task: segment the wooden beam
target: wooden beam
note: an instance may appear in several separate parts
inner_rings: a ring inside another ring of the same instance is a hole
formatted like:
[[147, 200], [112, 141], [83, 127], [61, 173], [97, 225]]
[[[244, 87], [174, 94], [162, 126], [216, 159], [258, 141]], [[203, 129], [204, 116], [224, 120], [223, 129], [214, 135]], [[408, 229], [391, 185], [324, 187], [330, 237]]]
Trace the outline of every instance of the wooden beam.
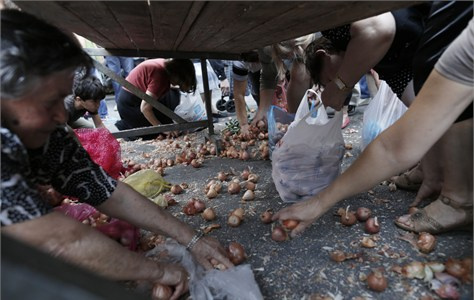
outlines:
[[154, 50], [132, 49], [114, 49], [92, 48], [85, 48], [84, 50], [91, 56], [118, 56], [137, 57], [160, 58], [196, 58], [215, 59], [238, 60], [242, 59], [242, 54], [231, 53], [211, 52], [188, 52], [168, 51]]
[[209, 125], [207, 120], [203, 120], [201, 121], [191, 122], [176, 124], [167, 124], [155, 126], [145, 127], [133, 129], [114, 132], [112, 134], [117, 138], [135, 137], [171, 131], [192, 129], [201, 127], [205, 128]]

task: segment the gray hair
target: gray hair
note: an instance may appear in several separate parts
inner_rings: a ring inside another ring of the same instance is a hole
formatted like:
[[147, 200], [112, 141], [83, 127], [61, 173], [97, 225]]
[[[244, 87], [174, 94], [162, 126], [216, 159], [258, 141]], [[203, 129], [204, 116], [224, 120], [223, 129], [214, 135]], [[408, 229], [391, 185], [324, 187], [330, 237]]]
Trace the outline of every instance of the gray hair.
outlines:
[[88, 71], [92, 66], [92, 59], [85, 53], [72, 35], [68, 35], [57, 28], [27, 13], [11, 9], [1, 10], [1, 42], [0, 65], [1, 93], [1, 100], [14, 99], [22, 96], [41, 83], [42, 78], [64, 70], [85, 67]]

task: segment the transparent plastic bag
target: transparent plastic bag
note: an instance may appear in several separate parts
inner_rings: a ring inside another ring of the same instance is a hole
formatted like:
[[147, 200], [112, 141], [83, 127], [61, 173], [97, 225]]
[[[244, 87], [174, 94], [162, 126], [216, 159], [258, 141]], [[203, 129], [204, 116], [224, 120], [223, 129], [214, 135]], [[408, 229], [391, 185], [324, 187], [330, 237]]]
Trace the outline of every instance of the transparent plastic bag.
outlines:
[[389, 127], [401, 117], [406, 112], [407, 108], [404, 104], [391, 89], [385, 81], [382, 81], [378, 91], [365, 110], [363, 118], [362, 137], [363, 149], [382, 132]]
[[[218, 270], [213, 270], [207, 271], [196, 262], [194, 260], [190, 252], [185, 249], [185, 247], [170, 239], [168, 239], [165, 243], [161, 244], [146, 253], [147, 257], [159, 256], [167, 262], [180, 264], [186, 269], [190, 277], [189, 288], [192, 299], [207, 300], [253, 300], [264, 299], [255, 280], [253, 273], [249, 264], [240, 265], [224, 271]], [[165, 256], [159, 254], [167, 251]]]
[[340, 126], [342, 122], [342, 112], [337, 112], [333, 119], [329, 119], [323, 105], [312, 99], [313, 97], [320, 98], [313, 90], [308, 90], [298, 108], [294, 121], [290, 124], [287, 132], [276, 146], [272, 154], [272, 177], [277, 190], [282, 200], [286, 202], [293, 202], [306, 199], [316, 194], [330, 184], [340, 173], [340, 167], [344, 152], [344, 142]]
[[287, 130], [287, 126], [294, 120], [296, 114], [291, 114], [287, 112], [278, 106], [272, 105], [269, 110], [267, 114], [268, 130], [268, 135], [270, 151], [274, 151], [273, 150], [276, 144], [285, 134]]

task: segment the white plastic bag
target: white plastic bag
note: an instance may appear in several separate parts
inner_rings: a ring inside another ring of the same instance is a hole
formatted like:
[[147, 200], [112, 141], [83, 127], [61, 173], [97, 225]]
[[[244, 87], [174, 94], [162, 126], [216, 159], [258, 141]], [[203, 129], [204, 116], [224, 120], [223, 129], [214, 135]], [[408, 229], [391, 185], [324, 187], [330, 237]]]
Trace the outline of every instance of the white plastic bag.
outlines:
[[311, 99], [315, 97], [321, 102], [318, 95], [312, 90], [308, 90], [302, 100], [296, 113], [294, 121], [290, 124], [287, 132], [276, 146], [272, 154], [272, 176], [277, 190], [282, 200], [286, 202], [291, 202], [303, 200], [316, 194], [330, 184], [340, 173], [340, 166], [344, 152], [344, 142], [341, 131], [342, 117], [342, 112], [337, 112], [332, 120], [328, 118], [324, 106]]
[[180, 100], [180, 104], [175, 108], [174, 112], [178, 115], [184, 119], [189, 122], [198, 121], [207, 119], [205, 106], [201, 98], [200, 94], [196, 92], [194, 93], [185, 93], [181, 92]]
[[189, 288], [192, 299], [207, 300], [258, 300], [263, 299], [261, 293], [249, 264], [240, 265], [224, 271], [216, 270], [205, 271], [199, 264], [195, 262], [189, 251], [186, 251], [185, 247], [170, 239], [164, 243], [159, 245], [153, 249], [147, 252], [146, 256], [160, 256], [159, 253], [166, 251], [168, 254], [166, 261], [172, 263], [177, 263], [183, 266], [190, 276]]
[[365, 110], [363, 118], [362, 135], [363, 149], [382, 132], [389, 127], [401, 117], [406, 112], [407, 108], [404, 104], [391, 89], [385, 81], [381, 81], [380, 88]]

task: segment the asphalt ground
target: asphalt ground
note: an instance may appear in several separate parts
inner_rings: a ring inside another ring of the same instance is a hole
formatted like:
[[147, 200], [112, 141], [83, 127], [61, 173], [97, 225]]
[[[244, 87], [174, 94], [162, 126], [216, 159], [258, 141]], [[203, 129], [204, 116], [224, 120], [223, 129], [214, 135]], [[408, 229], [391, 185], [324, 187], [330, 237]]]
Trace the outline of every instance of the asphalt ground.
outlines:
[[[424, 280], [407, 278], [392, 270], [398, 266], [403, 266], [415, 261], [426, 262], [444, 262], [449, 258], [459, 259], [473, 256], [473, 232], [455, 231], [438, 235], [435, 250], [428, 254], [420, 253], [414, 246], [398, 237], [406, 232], [396, 227], [393, 222], [396, 217], [406, 213], [415, 196], [415, 192], [400, 190], [390, 191], [388, 186], [382, 183], [365, 192], [344, 200], [318, 220], [298, 238], [282, 242], [276, 242], [271, 239], [271, 225], [262, 224], [258, 216], [267, 209], [278, 210], [288, 205], [281, 200], [272, 180], [271, 161], [254, 158], [247, 161], [211, 156], [207, 156], [200, 168], [182, 165], [177, 165], [165, 169], [164, 180], [174, 184], [186, 183], [190, 186], [182, 194], [173, 196], [179, 205], [166, 208], [177, 217], [194, 227], [203, 229], [211, 223], [217, 223], [222, 227], [209, 233], [225, 245], [234, 240], [243, 245], [248, 256], [246, 263], [250, 264], [265, 299], [422, 299], [439, 299]], [[243, 190], [236, 196], [223, 191], [215, 199], [207, 199], [203, 189], [209, 181], [216, 178], [218, 172], [241, 172], [248, 166], [259, 176], [254, 201], [241, 202]], [[381, 231], [375, 235], [376, 243], [375, 248], [361, 248], [360, 241], [366, 235], [361, 222], [350, 227], [342, 226], [334, 212], [339, 208], [346, 208], [349, 204], [354, 211], [361, 205], [370, 208], [381, 224]], [[145, 163], [157, 158], [175, 158], [175, 153], [169, 150], [170, 143], [185, 143], [182, 136], [173, 141], [140, 141], [126, 142], [121, 140], [122, 159]], [[361, 152], [361, 129], [364, 106], [359, 106], [348, 127], [342, 131], [346, 144], [352, 144], [352, 150], [346, 150], [341, 167], [345, 170]], [[192, 197], [198, 198], [215, 209], [218, 218], [211, 222], [206, 222], [199, 216], [188, 216], [182, 213], [182, 207]], [[389, 287], [380, 293], [369, 290], [365, 279], [372, 269], [383, 268]], [[239, 207], [245, 208], [245, 216], [241, 226], [233, 228], [227, 225], [227, 217], [230, 211]], [[347, 253], [357, 254], [358, 258], [337, 262], [330, 259], [330, 251], [341, 250]], [[463, 283], [460, 287], [460, 299], [473, 299], [473, 283]], [[206, 130], [187, 135], [193, 146], [205, 142]], [[220, 129], [228, 119], [222, 118], [215, 128]], [[323, 295], [329, 298], [316, 298]]]

